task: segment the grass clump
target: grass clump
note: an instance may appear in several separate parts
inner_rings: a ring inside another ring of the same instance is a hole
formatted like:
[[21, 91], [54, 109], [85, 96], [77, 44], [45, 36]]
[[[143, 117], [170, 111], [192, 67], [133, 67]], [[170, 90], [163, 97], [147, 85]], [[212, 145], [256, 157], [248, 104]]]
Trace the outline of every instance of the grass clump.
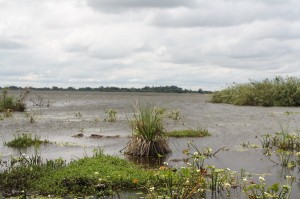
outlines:
[[13, 98], [15, 97], [9, 96], [8, 95], [8, 91], [9, 90], [5, 89], [2, 91], [2, 95], [0, 98], [0, 112], [18, 111], [21, 112], [25, 111], [26, 107], [25, 102], [24, 102], [26, 98], [29, 93], [29, 90], [27, 89], [21, 92], [21, 93], [18, 99]]
[[23, 133], [23, 134], [15, 136], [15, 138], [14, 139], [10, 141], [5, 143], [6, 146], [17, 148], [24, 148], [32, 146], [40, 146], [42, 144], [46, 144], [50, 142], [47, 140], [40, 140], [39, 137], [35, 136], [33, 138], [31, 134], [29, 134]]
[[267, 79], [260, 82], [254, 81], [249, 82], [251, 83], [239, 84], [234, 84], [223, 90], [216, 92], [212, 95], [211, 102], [216, 103], [225, 103], [237, 105], [263, 106], [300, 106], [300, 79], [293, 77], [289, 77], [283, 78], [279, 76], [271, 80]]
[[206, 128], [199, 128], [195, 129], [191, 129], [181, 130], [176, 130], [168, 132], [165, 134], [169, 137], [174, 137], [178, 138], [183, 137], [202, 137], [209, 136], [211, 135]]
[[125, 153], [129, 155], [136, 156], [162, 156], [167, 154], [171, 152], [166, 139], [165, 132], [162, 121], [163, 120], [163, 116], [154, 106], [149, 105], [145, 106], [141, 106], [135, 109], [135, 112], [132, 119], [131, 124], [133, 131], [133, 136], [131, 140], [127, 144]]

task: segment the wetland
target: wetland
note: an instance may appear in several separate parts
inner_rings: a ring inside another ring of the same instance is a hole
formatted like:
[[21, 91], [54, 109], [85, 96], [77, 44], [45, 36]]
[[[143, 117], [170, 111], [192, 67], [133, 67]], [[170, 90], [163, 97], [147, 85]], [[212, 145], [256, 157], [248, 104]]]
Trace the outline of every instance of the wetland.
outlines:
[[[9, 117], [4, 117], [0, 122], [0, 148], [2, 160], [6, 161], [13, 156], [24, 154], [30, 156], [38, 154], [44, 159], [53, 160], [60, 158], [69, 162], [93, 155], [95, 149], [101, 148], [104, 154], [118, 157], [149, 168], [158, 168], [167, 163], [168, 167], [179, 168], [187, 166], [187, 154], [183, 153], [188, 147], [188, 142], [200, 150], [211, 149], [216, 155], [205, 158], [205, 164], [238, 172], [244, 170], [254, 175], [253, 181], [259, 182], [259, 177], [263, 176], [270, 185], [277, 182], [286, 183], [286, 175], [295, 177], [290, 198], [299, 198], [300, 189], [299, 176], [299, 171], [297, 167], [291, 169], [280, 165], [281, 158], [277, 155], [267, 156], [261, 145], [261, 141], [266, 134], [274, 134], [283, 130], [291, 133], [298, 132], [300, 128], [300, 107], [270, 107], [238, 106], [226, 104], [219, 104], [209, 103], [210, 95], [193, 93], [128, 93], [124, 92], [116, 93], [77, 91], [32, 91], [26, 100], [27, 112], [15, 112]], [[199, 137], [169, 137], [168, 142], [172, 152], [170, 155], [157, 159], [128, 157], [121, 152], [132, 136], [132, 129], [128, 122], [133, 115], [133, 106], [138, 102], [147, 102], [164, 109], [168, 113], [177, 112], [177, 118], [166, 117], [163, 122], [164, 128], [168, 131], [205, 128], [211, 136]], [[35, 147], [16, 149], [5, 145], [19, 134], [30, 133], [50, 143]], [[248, 198], [240, 194], [236, 194], [235, 198]], [[214, 198], [225, 198], [229, 195], [223, 195]], [[13, 95], [17, 96], [18, 92], [12, 91]]]

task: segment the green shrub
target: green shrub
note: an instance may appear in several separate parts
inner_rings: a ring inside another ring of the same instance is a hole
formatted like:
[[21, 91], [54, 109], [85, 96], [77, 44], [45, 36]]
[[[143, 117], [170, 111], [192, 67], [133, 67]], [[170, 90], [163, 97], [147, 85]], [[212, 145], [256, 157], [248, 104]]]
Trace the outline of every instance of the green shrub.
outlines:
[[252, 81], [250, 83], [238, 84], [234, 84], [223, 90], [216, 92], [212, 95], [211, 102], [216, 103], [225, 103], [239, 105], [262, 106], [300, 106], [300, 79], [293, 77], [288, 77], [284, 78], [280, 77], [277, 77], [272, 80], [266, 79], [260, 82]]

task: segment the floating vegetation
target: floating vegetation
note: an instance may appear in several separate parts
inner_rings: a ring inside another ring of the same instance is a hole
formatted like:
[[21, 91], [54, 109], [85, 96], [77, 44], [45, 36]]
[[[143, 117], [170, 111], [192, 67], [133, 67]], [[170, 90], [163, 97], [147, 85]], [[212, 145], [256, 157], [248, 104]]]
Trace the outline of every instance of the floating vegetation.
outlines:
[[17, 148], [24, 148], [32, 146], [40, 146], [42, 144], [46, 144], [50, 142], [47, 140], [39, 140], [41, 139], [37, 136], [35, 135], [33, 138], [32, 134], [23, 133], [23, 134], [15, 136], [15, 138], [14, 139], [10, 141], [5, 143], [6, 146]]
[[198, 127], [197, 129], [193, 129], [179, 130], [170, 131], [166, 133], [166, 136], [170, 137], [174, 137], [178, 138], [183, 137], [202, 137], [209, 136], [211, 135], [207, 129], [206, 128]]

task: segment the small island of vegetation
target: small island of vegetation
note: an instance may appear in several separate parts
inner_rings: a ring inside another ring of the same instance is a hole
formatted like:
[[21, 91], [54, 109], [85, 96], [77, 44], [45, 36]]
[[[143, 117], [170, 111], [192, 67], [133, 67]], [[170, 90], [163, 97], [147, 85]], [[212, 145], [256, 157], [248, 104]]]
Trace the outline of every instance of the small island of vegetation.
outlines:
[[284, 78], [278, 76], [272, 80], [266, 79], [260, 82], [254, 81], [250, 81], [249, 83], [239, 84], [234, 84], [223, 90], [216, 92], [212, 95], [211, 102], [216, 103], [225, 103], [237, 105], [262, 106], [282, 106], [286, 107], [291, 106], [300, 106], [300, 79], [293, 77], [288, 77]]

